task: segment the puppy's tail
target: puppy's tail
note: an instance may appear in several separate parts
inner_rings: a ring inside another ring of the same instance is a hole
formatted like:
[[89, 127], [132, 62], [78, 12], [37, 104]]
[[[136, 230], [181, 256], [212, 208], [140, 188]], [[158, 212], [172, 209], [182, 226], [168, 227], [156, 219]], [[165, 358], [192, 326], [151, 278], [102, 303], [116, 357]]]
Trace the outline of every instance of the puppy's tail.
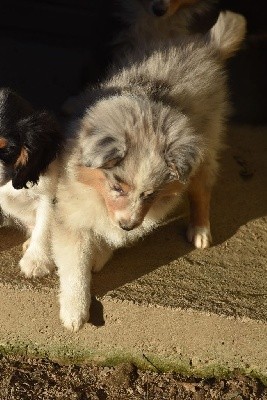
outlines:
[[229, 11], [221, 12], [217, 21], [209, 32], [209, 37], [210, 43], [214, 45], [219, 52], [221, 60], [226, 60], [234, 55], [240, 47], [245, 37], [246, 33], [246, 19], [242, 15]]

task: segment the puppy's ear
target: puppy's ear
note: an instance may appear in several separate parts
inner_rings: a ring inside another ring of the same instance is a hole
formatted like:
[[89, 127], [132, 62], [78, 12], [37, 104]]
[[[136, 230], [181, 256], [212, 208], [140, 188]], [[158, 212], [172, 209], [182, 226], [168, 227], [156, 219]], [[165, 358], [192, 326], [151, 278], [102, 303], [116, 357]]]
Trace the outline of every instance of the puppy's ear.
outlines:
[[182, 183], [187, 183], [190, 177], [200, 164], [201, 162], [203, 153], [201, 144], [199, 138], [196, 136], [189, 135], [189, 136], [184, 135], [176, 138], [168, 144], [165, 154], [165, 159], [170, 171], [170, 175], [171, 179], [175, 179], [180, 181]]
[[84, 165], [93, 168], [97, 168], [110, 169], [119, 164], [126, 154], [126, 143], [124, 139], [111, 134], [109, 135], [99, 134], [93, 132], [92, 131], [86, 142], [86, 147], [83, 151], [83, 161]]
[[18, 130], [21, 140], [22, 145], [20, 153], [15, 163], [12, 181], [13, 187], [16, 189], [27, 188], [27, 183], [37, 184], [41, 174], [45, 172], [51, 162], [55, 159], [61, 148], [63, 138], [57, 123], [49, 113], [45, 112], [36, 112], [26, 118], [22, 119], [18, 122], [16, 127]]

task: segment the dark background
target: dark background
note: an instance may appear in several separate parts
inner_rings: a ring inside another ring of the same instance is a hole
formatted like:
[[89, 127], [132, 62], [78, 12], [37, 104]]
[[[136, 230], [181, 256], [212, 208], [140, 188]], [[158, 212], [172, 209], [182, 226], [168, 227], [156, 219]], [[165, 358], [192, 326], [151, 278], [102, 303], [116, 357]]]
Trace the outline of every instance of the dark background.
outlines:
[[[0, 0], [0, 48], [1, 52], [0, 67], [0, 86], [9, 86], [16, 90], [30, 101], [37, 107], [44, 107], [58, 111], [62, 103], [69, 95], [78, 93], [86, 82], [94, 82], [102, 77], [110, 57], [108, 43], [114, 34], [121, 28], [118, 22], [112, 17], [115, 0]], [[238, 121], [252, 123], [267, 123], [266, 99], [267, 85], [266, 73], [267, 69], [267, 27], [265, 7], [266, 0], [221, 0], [220, 9], [229, 9], [241, 13], [248, 19], [248, 36], [244, 47], [234, 59], [230, 61], [229, 65], [231, 93], [235, 111], [233, 118]]]

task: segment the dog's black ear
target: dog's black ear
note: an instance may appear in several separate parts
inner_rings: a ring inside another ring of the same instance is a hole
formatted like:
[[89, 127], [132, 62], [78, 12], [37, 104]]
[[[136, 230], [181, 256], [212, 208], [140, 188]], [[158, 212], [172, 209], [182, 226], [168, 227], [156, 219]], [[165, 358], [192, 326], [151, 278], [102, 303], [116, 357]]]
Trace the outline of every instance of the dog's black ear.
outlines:
[[41, 174], [45, 172], [51, 162], [55, 159], [61, 148], [63, 139], [61, 131], [55, 119], [48, 112], [35, 112], [28, 117], [18, 121], [16, 128], [18, 130], [21, 140], [21, 150], [14, 166], [14, 171], [12, 179], [12, 184], [15, 189], [27, 188], [27, 183], [37, 184]]
[[165, 159], [170, 171], [170, 175], [171, 179], [176, 179], [183, 183], [187, 183], [191, 175], [201, 163], [203, 153], [201, 144], [197, 136], [182, 136], [176, 138], [168, 144], [165, 154]]

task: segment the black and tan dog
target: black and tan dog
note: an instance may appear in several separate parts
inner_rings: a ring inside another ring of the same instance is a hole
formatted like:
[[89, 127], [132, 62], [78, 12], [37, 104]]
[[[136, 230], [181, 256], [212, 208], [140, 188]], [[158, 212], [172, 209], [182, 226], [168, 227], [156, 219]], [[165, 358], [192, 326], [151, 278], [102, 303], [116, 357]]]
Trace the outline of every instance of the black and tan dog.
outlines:
[[63, 136], [55, 119], [47, 111], [37, 111], [25, 100], [10, 89], [0, 89], [0, 204], [3, 214], [13, 219], [25, 229], [30, 238], [24, 245], [25, 253], [20, 261], [21, 271], [27, 276], [41, 276], [50, 272], [53, 267], [50, 254], [50, 225], [51, 203], [55, 194], [58, 172], [58, 163], [57, 156], [61, 148]]

